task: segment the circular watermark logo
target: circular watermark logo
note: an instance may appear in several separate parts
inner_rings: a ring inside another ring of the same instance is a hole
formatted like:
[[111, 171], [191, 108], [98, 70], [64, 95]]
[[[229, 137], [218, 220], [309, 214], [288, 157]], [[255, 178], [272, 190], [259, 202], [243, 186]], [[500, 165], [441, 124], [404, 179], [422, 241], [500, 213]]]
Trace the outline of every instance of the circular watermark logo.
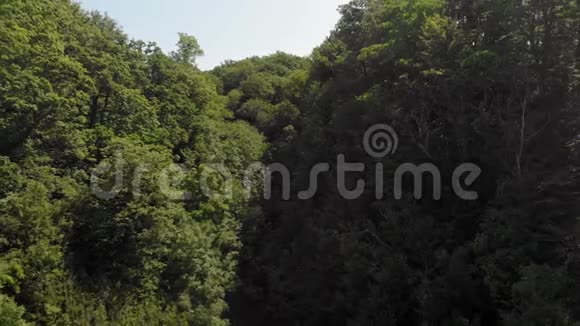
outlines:
[[375, 158], [383, 158], [389, 155], [395, 154], [397, 150], [399, 142], [398, 136], [394, 129], [390, 126], [385, 124], [377, 124], [368, 129], [365, 134], [363, 144], [366, 151], [369, 155]]

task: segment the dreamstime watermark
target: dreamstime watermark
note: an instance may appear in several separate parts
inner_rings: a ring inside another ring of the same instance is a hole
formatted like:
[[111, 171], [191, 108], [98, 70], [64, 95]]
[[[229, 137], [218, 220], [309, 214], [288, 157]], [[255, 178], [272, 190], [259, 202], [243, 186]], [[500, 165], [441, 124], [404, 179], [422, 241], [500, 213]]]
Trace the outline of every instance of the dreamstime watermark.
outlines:
[[[233, 198], [235, 191], [235, 180], [241, 179], [241, 187], [246, 196], [256, 195], [255, 190], [262, 187], [264, 199], [271, 199], [273, 195], [275, 174], [279, 176], [282, 182], [275, 185], [280, 191], [282, 200], [292, 200], [292, 185], [291, 172], [285, 165], [278, 163], [267, 165], [257, 162], [248, 166], [236, 179], [231, 171], [223, 164], [207, 164], [188, 170], [185, 165], [173, 164], [153, 172], [148, 163], [140, 163], [132, 169], [125, 169], [130, 165], [123, 157], [122, 152], [117, 152], [113, 158], [101, 163], [91, 174], [91, 189], [94, 195], [103, 200], [113, 199], [120, 195], [124, 189], [130, 188], [132, 195], [138, 197], [143, 195], [143, 182], [149, 176], [154, 175], [153, 187], [168, 199], [175, 201], [186, 201], [194, 199], [194, 193], [200, 193], [207, 197], [213, 198], [218, 197]], [[354, 180], [354, 187], [349, 188], [347, 184], [353, 184], [353, 179], [347, 177], [367, 171], [367, 164], [347, 162], [344, 154], [339, 154], [333, 168], [330, 163], [317, 163], [310, 171], [308, 189], [295, 193], [298, 200], [308, 200], [315, 197], [319, 189], [319, 178], [326, 173], [335, 173], [337, 190], [341, 197], [347, 200], [354, 200], [362, 197], [367, 189], [367, 182], [361, 178]], [[413, 197], [418, 200], [423, 198], [426, 184], [432, 185], [432, 195], [434, 200], [440, 200], [442, 196], [442, 177], [439, 168], [431, 163], [416, 164], [404, 163], [396, 168], [392, 181], [394, 198], [398, 200], [403, 199], [406, 176], [413, 178]], [[364, 135], [363, 146], [367, 154], [378, 161], [396, 153], [399, 145], [399, 138], [396, 132], [390, 125], [379, 124], [370, 127]], [[482, 173], [480, 167], [472, 163], [463, 163], [456, 168], [452, 175], [451, 185], [455, 195], [464, 200], [478, 200], [478, 192], [466, 190], [465, 187], [472, 186]], [[373, 166], [374, 172], [375, 197], [379, 200], [385, 198], [385, 168], [383, 163], [377, 163]], [[425, 182], [425, 176], [430, 176], [430, 183]], [[129, 186], [126, 181], [131, 181]]]

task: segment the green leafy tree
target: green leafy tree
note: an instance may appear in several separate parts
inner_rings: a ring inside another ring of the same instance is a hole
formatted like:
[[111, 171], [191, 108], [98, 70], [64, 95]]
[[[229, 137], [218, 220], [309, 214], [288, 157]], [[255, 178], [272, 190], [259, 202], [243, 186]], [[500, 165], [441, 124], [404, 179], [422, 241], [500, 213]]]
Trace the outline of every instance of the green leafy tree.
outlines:
[[189, 64], [196, 65], [196, 60], [199, 56], [203, 56], [204, 52], [201, 48], [196, 38], [193, 36], [183, 33], [178, 33], [179, 39], [177, 45], [178, 49], [171, 54], [173, 59], [181, 63], [185, 63]]

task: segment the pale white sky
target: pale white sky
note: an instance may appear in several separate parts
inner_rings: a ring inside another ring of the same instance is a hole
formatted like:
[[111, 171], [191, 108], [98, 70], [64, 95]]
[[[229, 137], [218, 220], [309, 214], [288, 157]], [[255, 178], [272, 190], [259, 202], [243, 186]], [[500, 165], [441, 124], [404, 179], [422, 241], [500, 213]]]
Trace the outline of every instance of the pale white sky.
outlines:
[[255, 55], [267, 55], [278, 50], [298, 55], [308, 55], [313, 48], [321, 44], [339, 19], [338, 6], [349, 0], [166, 0], [77, 0], [86, 9], [106, 12], [118, 22], [129, 36], [138, 39], [157, 42], [165, 51], [172, 51], [177, 40], [177, 32], [183, 32], [196, 36], [206, 55], [198, 60], [201, 69], [210, 69], [228, 59], [236, 60]]

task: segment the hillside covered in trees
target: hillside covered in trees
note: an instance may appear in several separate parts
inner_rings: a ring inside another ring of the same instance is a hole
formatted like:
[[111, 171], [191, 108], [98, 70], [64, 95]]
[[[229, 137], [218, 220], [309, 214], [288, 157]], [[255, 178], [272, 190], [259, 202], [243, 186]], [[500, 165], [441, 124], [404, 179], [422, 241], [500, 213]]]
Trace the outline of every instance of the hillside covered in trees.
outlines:
[[[0, 325], [274, 325], [569, 326], [580, 325], [580, 1], [574, 0], [357, 0], [340, 7], [341, 19], [328, 38], [306, 58], [281, 53], [227, 62], [211, 71], [200, 71], [195, 60], [204, 53], [194, 36], [180, 33], [176, 52], [165, 53], [155, 44], [129, 38], [109, 16], [86, 11], [70, 0], [0, 0]], [[392, 188], [392, 175], [405, 163], [437, 165], [443, 180], [440, 199], [432, 194], [436, 181], [425, 177], [422, 196], [413, 193], [413, 178], [404, 178], [402, 197]], [[375, 157], [362, 147], [365, 134], [373, 125], [390, 125], [398, 134], [399, 143], [393, 156]], [[463, 163], [477, 164], [482, 174], [473, 182], [461, 181], [478, 194], [474, 201], [456, 196], [455, 171]], [[247, 174], [257, 163], [289, 169], [291, 194], [284, 193], [285, 179], [271, 174], [272, 192], [263, 197], [261, 173]], [[317, 175], [318, 191], [306, 201], [299, 193], [312, 185], [312, 167], [328, 162], [327, 172]], [[367, 168], [342, 178], [337, 157], [363, 164]], [[337, 183], [354, 190], [363, 178], [367, 185], [356, 199], [346, 199]]]

